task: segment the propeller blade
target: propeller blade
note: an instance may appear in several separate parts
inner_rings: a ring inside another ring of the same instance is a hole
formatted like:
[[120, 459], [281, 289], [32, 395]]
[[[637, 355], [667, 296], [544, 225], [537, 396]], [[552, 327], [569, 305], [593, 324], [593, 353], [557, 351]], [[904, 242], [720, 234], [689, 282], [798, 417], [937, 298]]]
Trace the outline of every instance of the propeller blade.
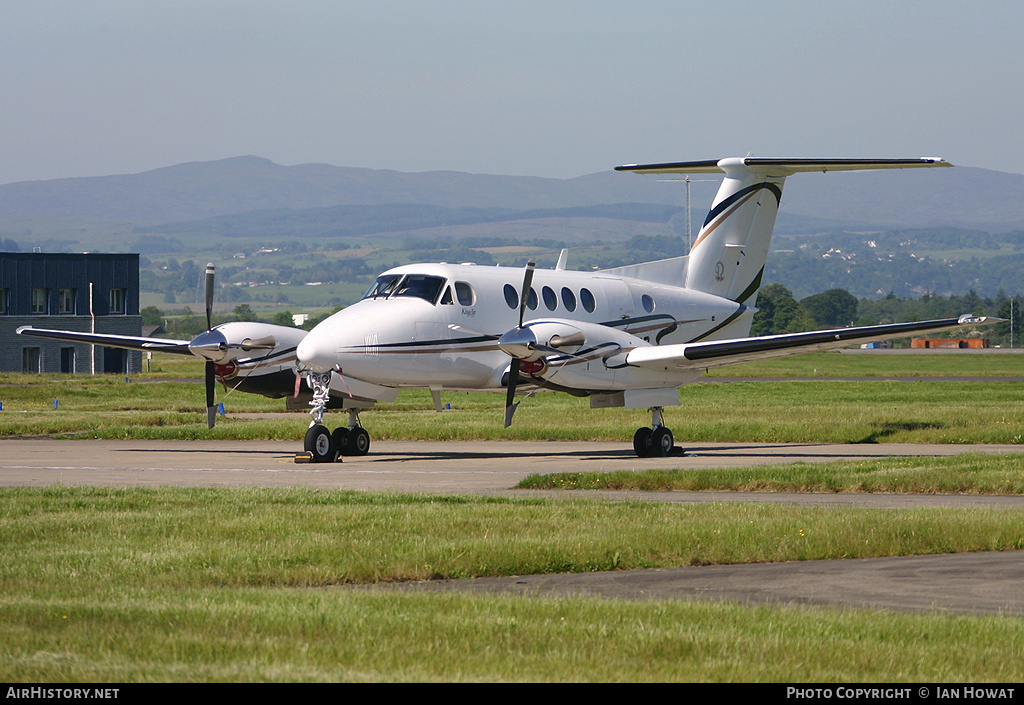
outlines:
[[295, 377], [295, 382], [294, 387], [293, 398], [297, 399], [299, 397], [302, 379], [302, 375], [296, 370]]
[[504, 423], [505, 428], [511, 427], [512, 422], [512, 418], [517, 405], [514, 401], [516, 387], [518, 383], [520, 360], [517, 358], [513, 358], [510, 367], [508, 382], [508, 388], [506, 400], [505, 418]]
[[207, 330], [212, 329], [212, 312], [214, 292], [214, 288], [215, 268], [213, 263], [208, 263], [206, 268], [205, 277], [205, 303], [207, 323]]
[[212, 361], [206, 361], [205, 366], [206, 401], [208, 416], [208, 428], [212, 429], [215, 424], [216, 409], [215, 404], [215, 386], [216, 382], [215, 373], [215, 363]]
[[526, 266], [520, 304], [519, 321], [519, 328], [523, 327], [525, 312], [529, 298], [529, 294], [531, 290], [533, 277], [536, 264], [535, 260], [529, 260]]

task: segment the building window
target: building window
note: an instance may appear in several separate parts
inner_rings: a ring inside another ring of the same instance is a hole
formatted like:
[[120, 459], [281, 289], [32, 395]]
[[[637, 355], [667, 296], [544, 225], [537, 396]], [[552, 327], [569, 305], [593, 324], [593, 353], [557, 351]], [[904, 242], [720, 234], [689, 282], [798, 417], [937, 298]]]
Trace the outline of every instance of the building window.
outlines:
[[26, 373], [37, 373], [41, 372], [40, 362], [41, 360], [40, 348], [36, 347], [27, 347], [23, 349], [23, 364], [22, 371]]
[[4, 288], [0, 288], [0, 315], [5, 315], [9, 313], [9, 296], [8, 289]]
[[58, 310], [60, 314], [74, 314], [76, 306], [75, 289], [59, 289], [58, 306]]
[[63, 347], [60, 349], [61, 373], [74, 373], [76, 370], [76, 351], [74, 347]]
[[44, 288], [34, 288], [32, 291], [32, 314], [43, 315], [48, 314], [48, 290]]
[[125, 303], [125, 289], [121, 288], [112, 288], [110, 291], [110, 303], [109, 312], [112, 314], [123, 314], [126, 312]]

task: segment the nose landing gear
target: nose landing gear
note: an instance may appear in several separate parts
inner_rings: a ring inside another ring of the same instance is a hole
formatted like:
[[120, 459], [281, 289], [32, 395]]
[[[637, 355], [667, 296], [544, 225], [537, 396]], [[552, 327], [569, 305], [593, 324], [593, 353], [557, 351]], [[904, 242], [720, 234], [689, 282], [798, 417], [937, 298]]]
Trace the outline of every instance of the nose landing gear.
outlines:
[[362, 456], [368, 453], [370, 445], [370, 437], [367, 431], [358, 424], [358, 409], [349, 409], [349, 427], [340, 427], [331, 432], [322, 422], [330, 397], [329, 389], [332, 372], [322, 373], [307, 372], [307, 380], [313, 390], [313, 399], [310, 403], [312, 420], [304, 440], [304, 452], [295, 456], [296, 462], [312, 462], [316, 463], [335, 462], [346, 456]]

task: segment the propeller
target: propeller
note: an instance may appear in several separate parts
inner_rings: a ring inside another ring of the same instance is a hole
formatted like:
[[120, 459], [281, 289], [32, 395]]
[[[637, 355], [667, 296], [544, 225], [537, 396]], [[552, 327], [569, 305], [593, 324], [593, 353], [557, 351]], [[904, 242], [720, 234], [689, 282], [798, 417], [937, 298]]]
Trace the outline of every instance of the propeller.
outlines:
[[205, 285], [205, 302], [207, 329], [188, 342], [188, 350], [196, 355], [205, 359], [205, 384], [208, 427], [213, 428], [215, 424], [216, 410], [215, 404], [216, 376], [216, 364], [229, 364], [235, 356], [231, 351], [238, 350], [245, 352], [256, 350], [273, 351], [277, 344], [273, 335], [256, 338], [246, 337], [237, 342], [229, 340], [228, 335], [238, 336], [236, 332], [227, 330], [232, 324], [213, 327], [212, 314], [215, 289], [215, 268], [213, 263], [208, 263], [206, 268]]
[[[511, 426], [514, 413], [518, 405], [514, 400], [516, 388], [518, 383], [521, 360], [519, 356], [513, 356], [511, 361], [508, 381], [504, 425], [506, 429]], [[518, 327], [501, 338], [505, 341], [507, 336], [512, 336], [516, 339], [516, 343], [523, 344], [518, 340], [523, 331], [524, 318], [535, 269], [537, 263], [531, 259], [526, 266], [521, 296]]]

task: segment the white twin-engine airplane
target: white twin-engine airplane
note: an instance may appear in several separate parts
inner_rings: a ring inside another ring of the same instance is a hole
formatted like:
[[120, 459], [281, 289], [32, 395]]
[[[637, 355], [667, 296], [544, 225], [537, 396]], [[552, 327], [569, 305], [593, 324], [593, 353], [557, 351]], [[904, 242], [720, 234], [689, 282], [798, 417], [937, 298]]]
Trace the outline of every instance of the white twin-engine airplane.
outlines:
[[[635, 432], [633, 446], [640, 458], [670, 454], [675, 440], [661, 418], [664, 406], [679, 405], [679, 386], [696, 381], [706, 368], [803, 352], [996, 322], [994, 318], [963, 316], [957, 318], [756, 337], [748, 337], [785, 178], [797, 172], [951, 166], [943, 159], [774, 159], [746, 157], [707, 161], [621, 166], [615, 169], [643, 174], [725, 173], [724, 180], [689, 255], [593, 272], [567, 270], [564, 250], [553, 270], [537, 269], [531, 260], [524, 271], [503, 267], [437, 263], [400, 266], [382, 273], [360, 301], [332, 315], [309, 332], [261, 323], [229, 323], [214, 327], [188, 342], [22, 329], [23, 334], [147, 350], [197, 355], [207, 360], [207, 404], [212, 425], [214, 380], [271, 397], [298, 396], [301, 374], [312, 393], [312, 420], [299, 459], [324, 462], [369, 452], [370, 436], [359, 424], [358, 412], [380, 401], [393, 401], [401, 388], [430, 389], [439, 410], [441, 390], [506, 391], [505, 427], [511, 425], [517, 392], [542, 388], [590, 397], [591, 407], [650, 408], [653, 423]], [[323, 423], [327, 408], [347, 409], [350, 423], [331, 432]], [[207, 322], [213, 291], [213, 265], [207, 267]]]

